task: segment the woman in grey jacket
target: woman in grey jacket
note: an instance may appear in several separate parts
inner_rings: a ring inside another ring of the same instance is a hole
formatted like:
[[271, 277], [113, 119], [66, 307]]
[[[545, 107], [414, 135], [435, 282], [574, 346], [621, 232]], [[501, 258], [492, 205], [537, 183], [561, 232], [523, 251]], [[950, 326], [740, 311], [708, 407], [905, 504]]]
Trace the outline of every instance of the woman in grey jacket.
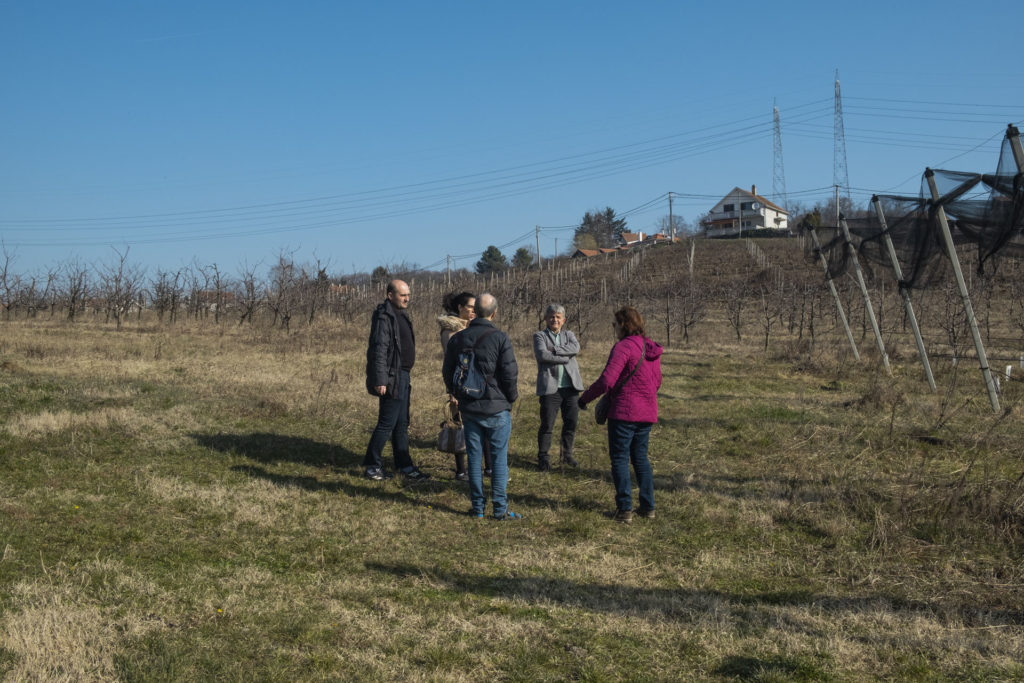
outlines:
[[550, 304], [545, 311], [546, 328], [533, 334], [533, 347], [538, 366], [537, 391], [540, 403], [540, 427], [538, 433], [538, 468], [542, 471], [551, 471], [549, 451], [551, 445], [554, 422], [557, 415], [561, 411], [562, 425], [560, 451], [562, 463], [575, 468], [578, 464], [573, 455], [573, 447], [578, 418], [578, 396], [584, 388], [576, 359], [580, 346], [573, 332], [564, 328], [565, 318], [565, 308], [558, 304]]

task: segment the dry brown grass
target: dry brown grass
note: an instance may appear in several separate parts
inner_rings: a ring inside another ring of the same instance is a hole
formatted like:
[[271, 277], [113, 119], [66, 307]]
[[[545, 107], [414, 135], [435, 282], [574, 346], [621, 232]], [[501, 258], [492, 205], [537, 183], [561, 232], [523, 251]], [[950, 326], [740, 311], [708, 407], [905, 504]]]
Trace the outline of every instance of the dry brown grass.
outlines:
[[[286, 333], [228, 326], [128, 327], [118, 334], [99, 326], [20, 322], [2, 327], [0, 367], [4, 384], [0, 411], [0, 671], [13, 680], [270, 679], [370, 678], [378, 680], [581, 679], [1010, 679], [1024, 675], [1024, 569], [1021, 564], [1020, 391], [1004, 387], [1005, 416], [992, 416], [975, 387], [944, 369], [942, 396], [928, 395], [911, 362], [898, 363], [894, 380], [879, 376], [869, 358], [855, 366], [839, 346], [801, 346], [795, 358], [778, 351], [766, 354], [706, 327], [691, 346], [666, 353], [659, 425], [652, 438], [659, 518], [622, 528], [603, 516], [612, 506], [603, 433], [585, 417], [578, 441], [583, 470], [542, 475], [532, 471], [537, 414], [528, 338], [520, 339], [521, 393], [512, 441], [512, 501], [528, 517], [522, 525], [481, 524], [465, 515], [465, 491], [451, 480], [450, 458], [431, 449], [440, 409], [440, 357], [427, 322], [414, 375], [413, 457], [436, 478], [420, 487], [365, 482], [358, 464], [375, 418], [375, 405], [363, 387], [364, 333], [331, 321]], [[594, 339], [580, 357], [585, 377], [593, 378], [605, 360], [607, 343]]]

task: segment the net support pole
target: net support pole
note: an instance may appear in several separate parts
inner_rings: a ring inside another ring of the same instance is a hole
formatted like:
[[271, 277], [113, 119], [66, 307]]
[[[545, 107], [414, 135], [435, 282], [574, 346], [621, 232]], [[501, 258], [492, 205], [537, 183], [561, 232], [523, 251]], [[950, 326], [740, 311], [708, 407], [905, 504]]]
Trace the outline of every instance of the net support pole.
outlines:
[[821, 250], [820, 244], [814, 228], [810, 227], [808, 230], [825, 272], [825, 278], [835, 303], [841, 321], [854, 356], [857, 361], [860, 361], [860, 355], [858, 350], [843, 307], [829, 270], [828, 264]]
[[865, 310], [868, 316], [879, 353], [880, 353], [883, 365], [888, 375], [892, 376], [892, 371], [881, 333], [873, 308], [869, 293], [862, 272], [846, 219], [841, 214], [839, 222], [843, 235], [844, 241], [854, 267], [856, 280], [864, 300]]
[[964, 278], [945, 212], [943, 207], [939, 202], [940, 197], [934, 177], [934, 172], [931, 168], [925, 170], [925, 177], [928, 184], [935, 212], [937, 218], [948, 257], [951, 264], [974, 342], [981, 370], [983, 375], [993, 412], [1000, 412], [1000, 405], [996, 386], [982, 341], [975, 314]]
[[1024, 172], [1024, 149], [1022, 145], [1018, 129], [1013, 124], [1009, 124], [1007, 130], [1006, 137], [1009, 139], [1012, 151], [1017, 167], [1018, 173]]
[[915, 312], [912, 304], [909, 291], [902, 285], [903, 275], [896, 251], [889, 233], [883, 210], [878, 197], [874, 196], [872, 201], [882, 229], [882, 233], [892, 267], [896, 278], [899, 284], [899, 289], [906, 313], [910, 322], [919, 354], [930, 389], [935, 393], [937, 389], [927, 352], [919, 327]]

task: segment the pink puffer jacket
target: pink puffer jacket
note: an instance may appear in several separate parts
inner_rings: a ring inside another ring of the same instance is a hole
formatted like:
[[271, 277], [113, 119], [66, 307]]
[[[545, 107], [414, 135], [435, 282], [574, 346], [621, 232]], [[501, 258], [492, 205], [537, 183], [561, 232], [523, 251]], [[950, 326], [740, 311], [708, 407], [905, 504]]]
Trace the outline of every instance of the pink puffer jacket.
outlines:
[[[655, 423], [658, 418], [657, 391], [662, 381], [660, 363], [663, 347], [654, 341], [634, 334], [619, 340], [614, 346], [601, 376], [583, 392], [578, 401], [582, 404], [589, 403], [608, 391], [612, 391], [609, 418], [624, 421]], [[644, 364], [626, 381], [626, 379], [640, 361], [643, 353]], [[619, 390], [612, 390], [620, 380], [625, 382]]]

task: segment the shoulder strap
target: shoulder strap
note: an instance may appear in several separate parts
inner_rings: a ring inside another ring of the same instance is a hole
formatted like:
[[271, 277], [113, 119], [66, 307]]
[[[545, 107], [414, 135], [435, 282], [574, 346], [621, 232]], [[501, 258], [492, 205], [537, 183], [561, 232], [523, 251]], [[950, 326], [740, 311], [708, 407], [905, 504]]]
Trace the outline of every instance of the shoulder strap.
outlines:
[[625, 379], [618, 382], [616, 384], [612, 391], [618, 391], [628, 382], [643, 364], [644, 360], [644, 353], [645, 339], [641, 342], [640, 355], [640, 359], [633, 369]]

